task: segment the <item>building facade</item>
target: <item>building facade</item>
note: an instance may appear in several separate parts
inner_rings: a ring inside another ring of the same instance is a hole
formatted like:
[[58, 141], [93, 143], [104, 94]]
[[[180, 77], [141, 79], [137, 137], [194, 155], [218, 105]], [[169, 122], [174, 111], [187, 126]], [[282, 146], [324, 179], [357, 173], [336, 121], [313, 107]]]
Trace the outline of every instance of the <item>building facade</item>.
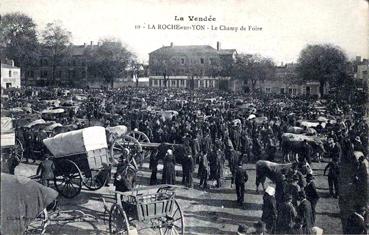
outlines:
[[226, 81], [230, 80], [230, 70], [235, 58], [237, 52], [234, 49], [226, 50], [220, 48], [220, 44], [218, 41], [216, 49], [208, 45], [174, 46], [172, 42], [170, 46], [164, 46], [150, 53], [149, 54], [149, 83], [150, 87], [186, 88], [198, 89], [199, 88], [222, 88], [222, 84]]
[[92, 43], [89, 45], [73, 45], [68, 48], [68, 55], [57, 61], [54, 61], [52, 57], [41, 52], [37, 59], [31, 64], [24, 68], [24, 81], [26, 85], [33, 86], [45, 86], [51, 84], [67, 87], [83, 87], [87, 85], [90, 79], [94, 77], [94, 74], [90, 73], [88, 69], [88, 52], [99, 46]]
[[18, 67], [14, 66], [14, 62], [12, 60], [10, 63], [6, 63], [2, 61], [1, 64], [1, 87], [5, 89], [8, 88], [20, 88], [21, 86], [21, 69]]
[[[247, 91], [258, 91], [267, 94], [279, 94], [291, 96], [299, 96], [303, 95], [320, 97], [320, 83], [316, 81], [304, 81], [298, 78], [296, 70], [296, 64], [291, 63], [275, 67], [275, 72], [273, 77], [267, 78], [262, 80], [232, 81], [231, 89], [235, 91], [240, 90]], [[327, 84], [325, 87], [325, 93], [327, 93], [329, 87]]]

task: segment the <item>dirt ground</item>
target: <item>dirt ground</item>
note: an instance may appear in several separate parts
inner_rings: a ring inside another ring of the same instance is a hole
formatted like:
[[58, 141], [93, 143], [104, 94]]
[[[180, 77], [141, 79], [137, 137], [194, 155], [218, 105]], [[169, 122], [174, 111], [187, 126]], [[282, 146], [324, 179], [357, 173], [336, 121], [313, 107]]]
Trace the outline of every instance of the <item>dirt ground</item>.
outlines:
[[[195, 189], [181, 188], [176, 190], [176, 197], [184, 213], [185, 221], [185, 230], [186, 234], [236, 234], [237, 229], [239, 224], [245, 224], [249, 226], [260, 219], [262, 212], [262, 193], [257, 193], [255, 189], [255, 164], [247, 164], [249, 179], [246, 185], [245, 203], [241, 208], [236, 202], [236, 196], [235, 189], [230, 187], [230, 172], [226, 168], [224, 183], [222, 189], [216, 189], [200, 190], [197, 186], [199, 181], [195, 173]], [[79, 214], [75, 211], [69, 211], [58, 216], [59, 221], [52, 220], [46, 231], [49, 234], [108, 234], [108, 216], [104, 214], [104, 204], [101, 202], [103, 197], [109, 207], [114, 200], [113, 187], [111, 183], [109, 188], [108, 186], [96, 191], [89, 191], [83, 188], [80, 194], [72, 199], [60, 198], [60, 204], [61, 210], [79, 210], [86, 214], [96, 217], [96, 219], [86, 217], [86, 221], [76, 221], [67, 219]], [[324, 230], [324, 234], [335, 234], [342, 233], [341, 223], [339, 216], [338, 200], [333, 198], [328, 198], [328, 188], [327, 177], [323, 176], [323, 171], [326, 163], [313, 163], [312, 167], [314, 171], [315, 179], [318, 190], [321, 197], [317, 205], [317, 214], [316, 225]], [[27, 164], [21, 163], [16, 169], [16, 175], [32, 176], [36, 173], [37, 164]], [[148, 185], [150, 173], [147, 162], [139, 173], [139, 185]], [[138, 234], [158, 234], [158, 231], [154, 231], [149, 229], [143, 229], [150, 224], [135, 224], [138, 229]], [[182, 181], [179, 175], [176, 180], [178, 185]], [[177, 171], [181, 172], [181, 167], [177, 165]], [[161, 179], [160, 171], [157, 178]], [[159, 165], [159, 170], [163, 166]], [[268, 185], [272, 183], [267, 181]]]

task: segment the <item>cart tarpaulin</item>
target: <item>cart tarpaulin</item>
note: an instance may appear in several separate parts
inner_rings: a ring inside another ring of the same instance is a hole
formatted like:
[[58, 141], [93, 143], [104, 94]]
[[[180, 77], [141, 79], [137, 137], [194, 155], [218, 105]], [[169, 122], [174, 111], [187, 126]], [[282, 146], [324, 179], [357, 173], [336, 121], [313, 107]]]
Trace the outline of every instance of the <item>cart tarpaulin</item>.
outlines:
[[320, 137], [316, 136], [309, 136], [302, 134], [285, 133], [283, 134], [282, 135], [282, 140], [287, 140], [293, 142], [303, 142], [305, 139], [308, 142], [313, 142], [317, 144], [322, 144], [323, 142], [323, 141]]
[[100, 149], [108, 147], [106, 138], [105, 127], [95, 126], [82, 129], [68, 132], [59, 134], [51, 138], [44, 139], [43, 142], [50, 152], [56, 157], [60, 157], [80, 154], [87, 153], [88, 151]]
[[8, 117], [1, 117], [1, 132], [8, 132], [12, 131], [13, 127], [12, 122], [12, 118]]
[[46, 122], [46, 121], [42, 119], [38, 119], [38, 120], [33, 121], [25, 126], [26, 127], [31, 128], [33, 126], [40, 124], [45, 124]]
[[60, 108], [56, 109], [47, 109], [42, 111], [41, 113], [44, 114], [57, 114], [64, 113], [65, 111], [64, 109]]
[[1, 180], [2, 185], [1, 192], [1, 234], [23, 234], [29, 224], [50, 204], [57, 198], [58, 194], [56, 190], [44, 186], [28, 178], [1, 173]]

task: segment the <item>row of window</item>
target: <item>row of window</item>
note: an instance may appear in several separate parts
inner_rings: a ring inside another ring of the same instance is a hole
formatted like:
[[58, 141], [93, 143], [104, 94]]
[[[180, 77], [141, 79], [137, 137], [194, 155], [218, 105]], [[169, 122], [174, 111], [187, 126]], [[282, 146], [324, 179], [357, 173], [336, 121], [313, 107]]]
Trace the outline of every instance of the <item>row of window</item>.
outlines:
[[[82, 65], [80, 66], [85, 66], [86, 64], [86, 62], [82, 60], [80, 63], [78, 63], [78, 61], [74, 59], [72, 60], [67, 62], [67, 65], [70, 66], [78, 66], [78, 64]], [[48, 66], [50, 65], [48, 59], [40, 59], [39, 63], [41, 67], [42, 66]]]
[[[299, 94], [298, 89], [294, 88], [288, 88], [288, 94], [293, 95]], [[305, 86], [305, 92], [306, 94], [310, 94], [311, 93], [311, 89], [308, 85], [306, 88]], [[279, 88], [279, 93], [281, 94], [285, 94], [285, 88]], [[267, 93], [271, 93], [272, 91], [272, 89], [270, 88], [265, 88], [265, 92]]]
[[[65, 72], [68, 78], [77, 78], [77, 71], [73, 70], [70, 70]], [[43, 70], [41, 70], [40, 73], [40, 77], [43, 78], [48, 78], [49, 75], [51, 75], [51, 71]], [[35, 75], [34, 71], [30, 70], [31, 71], [27, 71], [26, 75], [28, 76], [26, 77], [34, 78], [35, 76]], [[60, 71], [61, 70], [55, 72], [55, 77], [57, 78], [61, 78], [63, 73], [64, 72]], [[82, 70], [84, 71], [81, 71], [81, 76], [82, 78], [86, 76], [86, 71]]]
[[[200, 80], [195, 82], [196, 86], [200, 87], [201, 88], [206, 88], [215, 87], [215, 81], [211, 80]], [[167, 81], [167, 85], [172, 86], [181, 86], [181, 87], [185, 86], [185, 80], [181, 79], [183, 80], [169, 80]], [[154, 79], [153, 81], [153, 85], [156, 86], [163, 85], [164, 87], [164, 80], [160, 80]]]
[[[206, 64], [206, 60], [205, 58], [193, 59], [188, 59], [183, 57], [181, 58], [180, 59], [180, 63], [181, 65], [190, 64]], [[166, 64], [167, 62], [167, 60], [156, 59], [152, 59], [153, 63], [156, 64]], [[209, 58], [208, 60], [208, 64], [211, 65], [217, 64], [216, 63], [216, 58]], [[172, 64], [176, 64], [177, 59], [171, 59]]]

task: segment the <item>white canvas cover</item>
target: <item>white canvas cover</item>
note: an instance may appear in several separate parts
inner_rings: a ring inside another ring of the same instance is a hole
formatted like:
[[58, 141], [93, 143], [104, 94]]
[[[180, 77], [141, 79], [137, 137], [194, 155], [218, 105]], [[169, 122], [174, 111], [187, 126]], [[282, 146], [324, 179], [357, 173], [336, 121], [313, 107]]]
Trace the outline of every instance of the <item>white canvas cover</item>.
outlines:
[[64, 109], [60, 108], [57, 109], [45, 110], [42, 111], [42, 114], [55, 114], [64, 113], [65, 111]]
[[320, 143], [322, 141], [319, 137], [313, 136], [309, 136], [302, 134], [301, 134], [286, 133], [282, 134], [282, 139], [288, 140], [294, 142], [303, 142], [301, 141], [305, 140], [309, 142], [313, 142]]
[[0, 137], [1, 143], [1, 147], [14, 146], [15, 144], [15, 139], [16, 141], [15, 134], [14, 132], [2, 132], [1, 135], [1, 139]]
[[26, 125], [25, 127], [31, 128], [33, 126], [40, 124], [45, 124], [46, 122], [46, 121], [42, 119], [37, 119], [39, 120], [36, 120]]
[[56, 157], [60, 157], [81, 154], [85, 153], [89, 151], [98, 149], [107, 148], [106, 136], [104, 127], [95, 126], [59, 134], [51, 138], [46, 138], [43, 142], [50, 152]]
[[12, 119], [9, 117], [1, 117], [1, 132], [7, 132], [12, 131], [13, 127]]

